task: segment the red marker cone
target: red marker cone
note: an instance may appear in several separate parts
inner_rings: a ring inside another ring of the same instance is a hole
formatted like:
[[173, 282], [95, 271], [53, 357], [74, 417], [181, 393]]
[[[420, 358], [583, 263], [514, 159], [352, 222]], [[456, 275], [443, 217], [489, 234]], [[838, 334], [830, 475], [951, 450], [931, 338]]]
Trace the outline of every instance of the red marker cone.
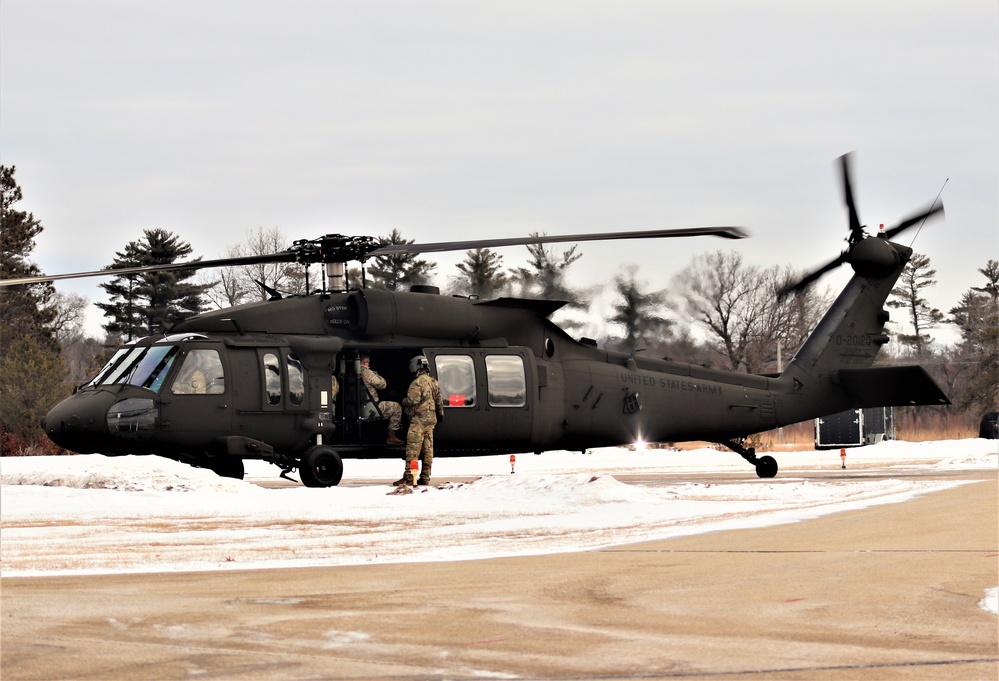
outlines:
[[412, 482], [411, 484], [415, 486], [417, 484], [418, 470], [418, 462], [415, 458], [409, 462], [410, 474]]
[[842, 469], [846, 469], [845, 460], [846, 462], [846, 453], [845, 448], [841, 448], [840, 457], [841, 457], [842, 465]]
[[514, 454], [511, 454], [510, 457], [511, 474], [514, 474], [515, 470], [514, 472], [515, 462], [516, 458]]

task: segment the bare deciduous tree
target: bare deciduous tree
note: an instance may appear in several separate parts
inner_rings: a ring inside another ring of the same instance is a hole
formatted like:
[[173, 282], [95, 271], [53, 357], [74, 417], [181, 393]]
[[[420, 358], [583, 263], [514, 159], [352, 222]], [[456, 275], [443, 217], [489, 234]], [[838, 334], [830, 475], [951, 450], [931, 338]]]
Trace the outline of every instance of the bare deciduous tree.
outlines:
[[675, 278], [675, 289], [682, 315], [702, 325], [708, 333], [708, 340], [725, 359], [731, 368], [756, 373], [774, 369], [779, 352], [785, 358], [794, 351], [816, 322], [821, 311], [821, 297], [812, 288], [782, 299], [777, 293], [796, 276], [789, 268], [772, 267], [764, 270], [744, 263], [740, 253], [718, 251], [699, 256]]
[[[264, 286], [283, 293], [303, 294], [318, 285], [318, 269], [314, 267], [307, 278], [308, 267], [296, 263], [276, 262], [229, 266], [203, 272], [201, 282], [210, 286], [204, 295], [205, 299], [219, 309], [250, 302], [267, 300], [269, 296]], [[267, 229], [259, 227], [255, 230], [247, 230], [245, 240], [231, 247], [223, 254], [223, 258], [249, 257], [277, 253], [287, 250], [291, 244], [277, 226]]]

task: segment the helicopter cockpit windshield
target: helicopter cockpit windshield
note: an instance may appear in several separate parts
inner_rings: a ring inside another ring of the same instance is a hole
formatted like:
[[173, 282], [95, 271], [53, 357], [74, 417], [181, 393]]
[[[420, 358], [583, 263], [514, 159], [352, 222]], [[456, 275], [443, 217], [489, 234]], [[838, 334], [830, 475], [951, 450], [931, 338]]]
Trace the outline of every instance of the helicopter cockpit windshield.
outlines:
[[[83, 387], [118, 385], [131, 385], [144, 388], [159, 393], [180, 350], [179, 341], [198, 340], [206, 338], [197, 334], [176, 334], [158, 340], [150, 345], [142, 343], [143, 339], [119, 349], [95, 377]], [[194, 392], [224, 392], [224, 385], [218, 353], [213, 350], [196, 350], [189, 352], [175, 386], [174, 392], [192, 392], [175, 389], [177, 383], [187, 375], [188, 381], [196, 370], [208, 371], [214, 382], [209, 389], [207, 379], [202, 389]]]
[[176, 345], [156, 345], [152, 346], [124, 348], [119, 351], [99, 374], [87, 386], [129, 384], [159, 392], [179, 349]]

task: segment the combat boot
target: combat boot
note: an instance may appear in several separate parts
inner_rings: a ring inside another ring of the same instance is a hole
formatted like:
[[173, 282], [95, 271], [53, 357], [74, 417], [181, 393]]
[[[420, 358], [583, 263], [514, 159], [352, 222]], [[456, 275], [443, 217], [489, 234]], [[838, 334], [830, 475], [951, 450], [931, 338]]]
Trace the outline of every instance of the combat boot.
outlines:
[[406, 473], [402, 478], [392, 483], [392, 485], [397, 487], [400, 486], [409, 486], [412, 480], [410, 474]]
[[395, 430], [389, 430], [387, 435], [386, 442], [387, 445], [403, 445], [406, 443], [397, 437]]
[[431, 462], [424, 461], [419, 474], [418, 484], [422, 486], [426, 486], [430, 484], [431, 472]]

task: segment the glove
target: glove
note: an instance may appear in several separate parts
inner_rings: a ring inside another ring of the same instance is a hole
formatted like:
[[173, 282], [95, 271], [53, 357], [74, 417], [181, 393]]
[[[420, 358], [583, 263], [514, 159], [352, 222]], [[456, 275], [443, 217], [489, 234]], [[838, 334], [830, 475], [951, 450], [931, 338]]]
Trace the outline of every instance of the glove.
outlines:
[[437, 422], [439, 423], [443, 423], [444, 419], [444, 413], [442, 412], [438, 414], [437, 415]]

